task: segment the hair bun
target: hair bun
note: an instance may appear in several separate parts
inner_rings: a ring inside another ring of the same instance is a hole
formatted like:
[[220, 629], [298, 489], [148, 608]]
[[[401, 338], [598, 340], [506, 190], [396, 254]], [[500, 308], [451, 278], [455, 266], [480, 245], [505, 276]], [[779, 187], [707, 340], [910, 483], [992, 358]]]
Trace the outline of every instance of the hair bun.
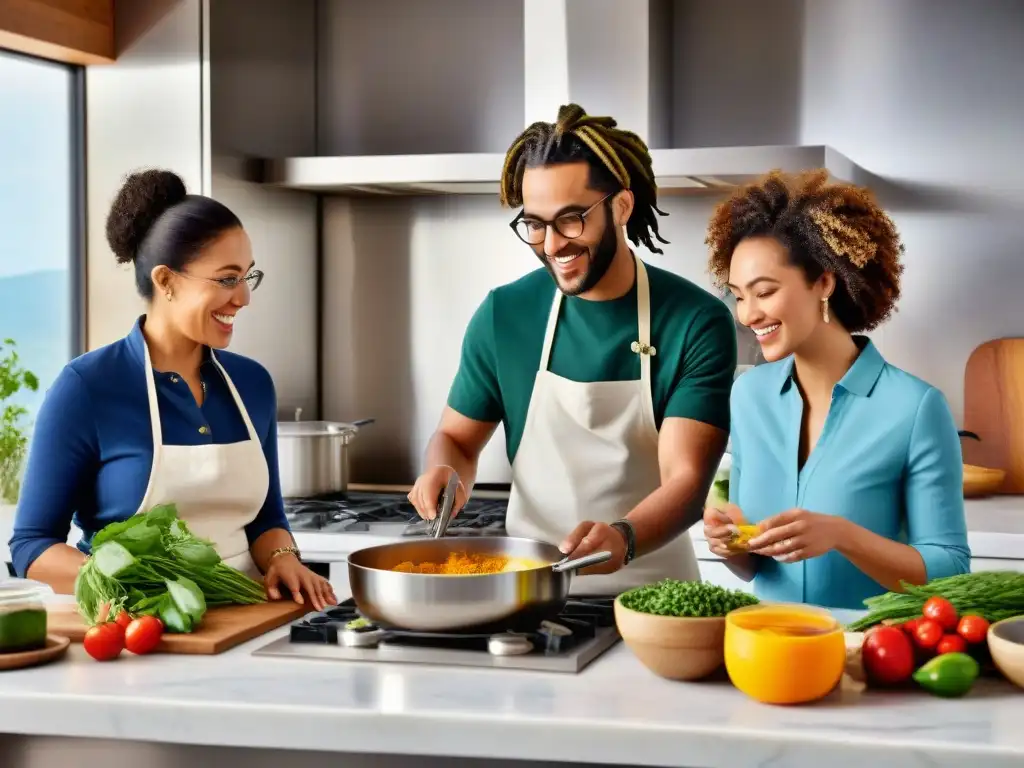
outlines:
[[165, 211], [184, 200], [188, 194], [181, 178], [171, 171], [154, 169], [134, 173], [128, 176], [113, 202], [106, 224], [106, 236], [119, 264], [133, 262], [146, 235], [156, 221]]

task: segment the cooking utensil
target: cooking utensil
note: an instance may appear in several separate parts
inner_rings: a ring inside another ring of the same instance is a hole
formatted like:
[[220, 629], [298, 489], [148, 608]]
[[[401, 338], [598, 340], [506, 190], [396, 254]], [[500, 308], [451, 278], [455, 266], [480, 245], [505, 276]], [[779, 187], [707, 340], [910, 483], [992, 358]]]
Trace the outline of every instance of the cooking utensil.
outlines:
[[364, 419], [349, 423], [326, 421], [301, 421], [302, 408], [296, 408], [294, 422], [278, 422], [278, 460], [282, 495], [286, 498], [304, 498], [347, 491], [349, 479], [349, 463], [348, 446], [358, 433], [360, 427], [373, 423], [374, 419]]
[[975, 466], [1006, 471], [1006, 478], [996, 492], [1004, 494], [1024, 494], [1024, 338], [1005, 338], [988, 341], [978, 346], [969, 357], [965, 370], [964, 389], [964, 429], [974, 433], [979, 439], [963, 442], [964, 463]]
[[434, 538], [440, 538], [444, 536], [451, 519], [459, 483], [459, 478], [456, 472], [452, 471], [446, 487], [442, 492], [439, 502], [438, 516], [428, 523], [428, 530]]
[[[464, 633], [535, 628], [541, 621], [554, 617], [563, 607], [568, 596], [573, 572], [611, 559], [611, 552], [599, 552], [574, 560], [567, 560], [556, 546], [532, 539], [498, 536], [419, 539], [364, 548], [351, 554], [348, 559], [350, 588], [359, 612], [378, 627], [430, 632]], [[391, 571], [402, 562], [444, 562], [451, 553], [500, 555], [542, 562], [546, 565], [523, 570], [477, 575], [440, 575]]]

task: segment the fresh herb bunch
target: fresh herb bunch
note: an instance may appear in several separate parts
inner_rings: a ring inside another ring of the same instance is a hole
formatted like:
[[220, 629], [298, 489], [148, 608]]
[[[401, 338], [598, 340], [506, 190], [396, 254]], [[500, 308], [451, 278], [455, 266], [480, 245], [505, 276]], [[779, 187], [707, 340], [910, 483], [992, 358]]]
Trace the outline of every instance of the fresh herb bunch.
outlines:
[[92, 554], [80, 570], [75, 583], [75, 596], [79, 611], [90, 626], [99, 622], [105, 606], [109, 606], [108, 617], [113, 618], [125, 610], [130, 616], [157, 615], [170, 632], [190, 633], [201, 621], [208, 606], [258, 603], [266, 601], [263, 585], [224, 563], [211, 543], [193, 535], [184, 521], [178, 519], [176, 506], [162, 505], [124, 521], [107, 525], [92, 540]]
[[1009, 571], [983, 571], [935, 579], [921, 587], [901, 582], [904, 592], [890, 592], [866, 599], [864, 603], [869, 610], [868, 614], [847, 626], [850, 631], [862, 631], [887, 620], [901, 622], [921, 616], [925, 602], [933, 596], [940, 596], [952, 603], [960, 616], [971, 614], [981, 616], [991, 623], [1007, 618], [1024, 614], [1024, 573]]
[[673, 579], [666, 579], [659, 582], [635, 588], [620, 596], [623, 607], [643, 613], [676, 617], [721, 617], [740, 607], [757, 604], [759, 600], [755, 596], [741, 591], [727, 589], [720, 586], [698, 581], [681, 581]]

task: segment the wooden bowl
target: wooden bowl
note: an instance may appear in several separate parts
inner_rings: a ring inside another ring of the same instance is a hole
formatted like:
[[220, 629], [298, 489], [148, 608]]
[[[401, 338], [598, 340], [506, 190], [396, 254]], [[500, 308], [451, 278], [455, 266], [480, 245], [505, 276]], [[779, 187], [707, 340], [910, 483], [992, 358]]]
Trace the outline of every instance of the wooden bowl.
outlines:
[[989, 628], [987, 635], [988, 646], [994, 664], [1007, 679], [1019, 687], [1024, 688], [1024, 616], [1017, 616], [994, 623]]
[[697, 680], [708, 676], [720, 668], [724, 661], [725, 617], [697, 618], [663, 616], [637, 612], [622, 605], [621, 596], [613, 603], [617, 628], [626, 645], [646, 667], [659, 676], [667, 679], [684, 681]]
[[963, 464], [963, 492], [965, 498], [972, 498], [990, 495], [998, 491], [1003, 484], [1006, 474], [1004, 470], [983, 467], [967, 464]]

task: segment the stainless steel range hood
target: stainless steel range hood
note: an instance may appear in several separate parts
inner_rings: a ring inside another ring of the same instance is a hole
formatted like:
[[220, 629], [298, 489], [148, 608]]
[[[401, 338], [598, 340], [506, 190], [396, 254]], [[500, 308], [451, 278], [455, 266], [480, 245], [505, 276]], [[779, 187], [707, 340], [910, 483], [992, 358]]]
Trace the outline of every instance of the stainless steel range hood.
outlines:
[[[333, 194], [372, 195], [496, 194], [503, 158], [502, 154], [435, 154], [431, 155], [406, 155], [286, 158], [266, 161], [263, 170], [263, 183], [272, 186]], [[766, 146], [652, 150], [652, 159], [660, 192], [664, 194], [698, 194], [719, 193], [774, 169], [793, 172], [813, 168], [827, 168], [836, 179], [851, 180], [856, 170], [855, 163], [828, 146]]]
[[[561, 103], [578, 102], [593, 114], [614, 114], [620, 125], [641, 135], [651, 147], [671, 147], [673, 0], [522, 0], [524, 15], [524, 125], [537, 120], [553, 120]], [[262, 180], [266, 185], [332, 194], [377, 195], [497, 194], [503, 158], [501, 153], [471, 153], [277, 158], [263, 161]], [[667, 195], [720, 193], [776, 168], [791, 172], [826, 167], [836, 179], [853, 180], [859, 169], [847, 158], [827, 146], [748, 146], [651, 150], [660, 192]]]

